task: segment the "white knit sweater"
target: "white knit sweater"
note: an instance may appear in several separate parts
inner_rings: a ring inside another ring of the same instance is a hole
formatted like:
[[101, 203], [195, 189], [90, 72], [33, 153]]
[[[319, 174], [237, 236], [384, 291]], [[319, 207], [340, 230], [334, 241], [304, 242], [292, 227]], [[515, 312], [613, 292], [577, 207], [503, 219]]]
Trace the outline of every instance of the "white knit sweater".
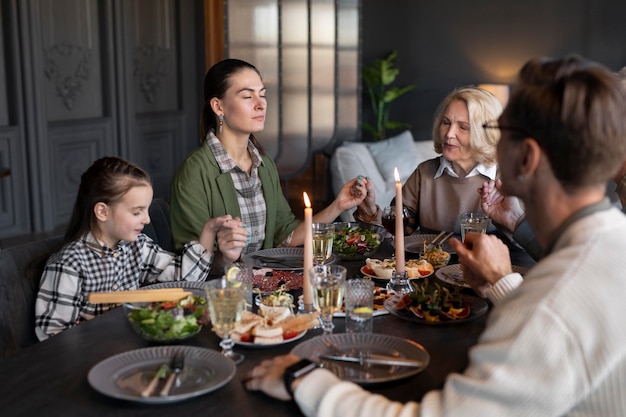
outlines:
[[521, 416], [525, 417], [576, 416], [626, 416], [626, 217], [615, 208], [590, 215], [574, 222], [560, 238], [553, 252], [529, 271], [523, 282], [516, 273], [502, 279], [493, 289], [491, 297], [495, 304], [486, 328], [477, 345], [470, 350], [470, 364], [463, 374], [449, 374], [443, 390], [426, 393], [420, 404], [413, 402], [405, 404], [391, 402], [382, 396], [374, 395], [352, 383], [342, 382], [325, 370], [318, 370], [303, 379], [295, 394], [297, 401], [306, 416], [342, 417], [387, 416], [467, 416], [494, 417]]

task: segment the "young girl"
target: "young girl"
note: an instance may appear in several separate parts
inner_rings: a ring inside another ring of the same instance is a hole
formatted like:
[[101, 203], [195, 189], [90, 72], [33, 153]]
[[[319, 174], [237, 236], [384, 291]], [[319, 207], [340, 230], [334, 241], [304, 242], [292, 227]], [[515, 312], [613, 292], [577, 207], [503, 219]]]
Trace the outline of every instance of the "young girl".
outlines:
[[230, 216], [215, 218], [205, 224], [197, 242], [186, 243], [180, 256], [161, 249], [152, 239], [142, 233], [144, 226], [150, 222], [148, 211], [153, 195], [153, 190], [147, 173], [133, 164], [116, 157], [106, 157], [95, 161], [83, 175], [63, 247], [48, 260], [43, 273], [36, 302], [36, 335], [42, 340], [111, 309], [117, 305], [92, 304], [87, 301], [89, 292], [134, 290], [145, 284], [168, 281], [203, 281], [209, 272], [213, 258], [213, 247], [218, 229], [231, 220]]

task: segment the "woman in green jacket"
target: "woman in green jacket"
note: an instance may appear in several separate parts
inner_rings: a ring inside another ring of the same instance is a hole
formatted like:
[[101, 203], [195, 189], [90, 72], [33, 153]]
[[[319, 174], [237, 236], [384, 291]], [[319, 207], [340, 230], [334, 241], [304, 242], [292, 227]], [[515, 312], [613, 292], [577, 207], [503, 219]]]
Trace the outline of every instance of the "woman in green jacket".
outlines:
[[[207, 220], [218, 216], [229, 215], [233, 218], [224, 224], [218, 234], [216, 255], [212, 271], [218, 271], [224, 265], [237, 259], [242, 255], [261, 249], [282, 246], [298, 246], [304, 243], [304, 226], [295, 216], [282, 192], [277, 169], [273, 160], [265, 153], [253, 134], [263, 130], [267, 106], [266, 91], [259, 72], [252, 64], [236, 59], [226, 59], [216, 64], [207, 72], [204, 82], [204, 107], [202, 112], [201, 125], [204, 141], [202, 146], [192, 152], [178, 169], [171, 186], [171, 219], [174, 244], [178, 250], [186, 242], [196, 239]], [[366, 196], [367, 178], [359, 177], [346, 183], [338, 196], [329, 206], [314, 216], [313, 222], [333, 222], [343, 211], [356, 207]]]

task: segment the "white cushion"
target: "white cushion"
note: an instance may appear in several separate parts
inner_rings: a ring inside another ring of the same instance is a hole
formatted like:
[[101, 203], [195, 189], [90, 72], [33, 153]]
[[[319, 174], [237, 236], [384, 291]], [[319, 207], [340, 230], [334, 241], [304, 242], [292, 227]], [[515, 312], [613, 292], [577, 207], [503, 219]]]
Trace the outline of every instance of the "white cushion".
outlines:
[[383, 178], [387, 181], [394, 181], [394, 168], [397, 167], [401, 179], [405, 179], [413, 172], [416, 167], [417, 154], [415, 149], [413, 136], [409, 130], [408, 129], [396, 136], [378, 142], [368, 143], [367, 146], [370, 151]]

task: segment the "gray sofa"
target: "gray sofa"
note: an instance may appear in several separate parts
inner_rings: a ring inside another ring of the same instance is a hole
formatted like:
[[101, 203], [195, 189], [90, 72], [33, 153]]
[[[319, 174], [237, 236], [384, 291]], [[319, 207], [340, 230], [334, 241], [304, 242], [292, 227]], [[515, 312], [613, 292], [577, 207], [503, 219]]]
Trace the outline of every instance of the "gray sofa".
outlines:
[[[0, 357], [9, 356], [38, 341], [34, 331], [35, 316], [34, 307], [42, 272], [48, 257], [60, 248], [63, 240], [61, 235], [51, 238], [7, 248], [0, 250]], [[144, 228], [144, 232], [154, 240], [163, 248], [171, 251], [173, 246], [169, 218], [169, 206], [166, 201], [158, 198], [153, 200], [149, 210], [151, 223]]]

